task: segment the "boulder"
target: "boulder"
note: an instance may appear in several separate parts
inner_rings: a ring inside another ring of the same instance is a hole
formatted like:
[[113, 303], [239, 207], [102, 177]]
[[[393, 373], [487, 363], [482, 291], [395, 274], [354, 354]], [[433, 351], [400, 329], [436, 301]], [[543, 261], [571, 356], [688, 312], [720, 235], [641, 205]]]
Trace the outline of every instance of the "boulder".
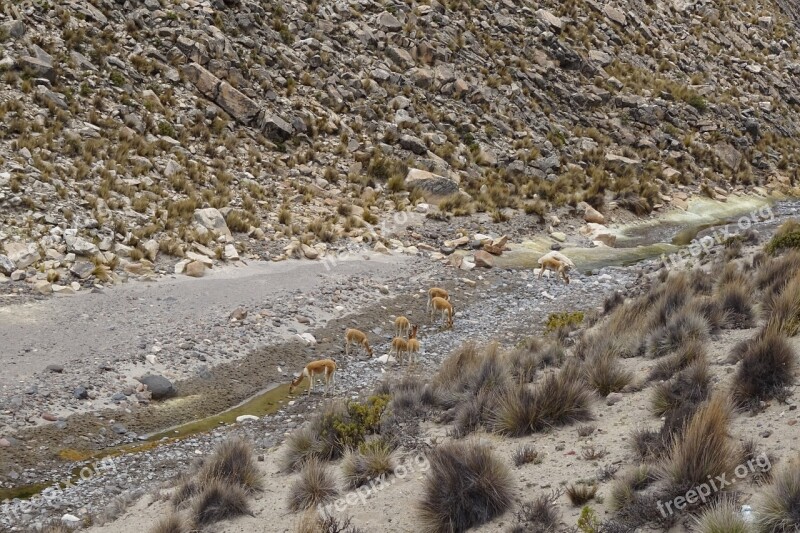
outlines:
[[171, 381], [164, 377], [159, 375], [146, 375], [136, 380], [146, 386], [148, 391], [152, 394], [152, 399], [157, 400], [167, 398], [173, 396], [177, 393], [177, 390]]
[[215, 208], [205, 208], [203, 209], [197, 209], [194, 214], [194, 221], [201, 226], [209, 230], [214, 232], [218, 235], [223, 235], [229, 237], [233, 237], [226, 223], [225, 219], [219, 210]]
[[5, 248], [8, 260], [10, 260], [16, 267], [16, 269], [24, 269], [40, 260], [41, 256], [35, 244], [31, 243], [18, 243], [14, 242], [5, 244]]
[[202, 262], [198, 261], [193, 261], [185, 265], [184, 272], [187, 276], [199, 278], [204, 276], [205, 271], [206, 267]]
[[8, 256], [0, 254], [0, 274], [7, 275], [11, 275], [16, 269], [16, 265]]
[[215, 102], [239, 122], [245, 125], [249, 125], [253, 123], [259, 115], [260, 109], [258, 104], [226, 82], [221, 82], [218, 87], [218, 92]]
[[581, 202], [577, 205], [578, 209], [583, 211], [584, 220], [588, 223], [605, 224], [605, 217], [599, 212], [592, 207], [586, 202]]
[[551, 12], [545, 9], [540, 9], [536, 11], [536, 16], [552, 30], [558, 32], [563, 29], [563, 24], [562, 20]]
[[428, 194], [432, 196], [444, 197], [452, 195], [459, 192], [458, 184], [452, 179], [419, 169], [410, 168], [405, 179], [406, 187], [410, 190], [415, 188], [421, 190], [424, 194]]
[[94, 244], [76, 235], [68, 235], [64, 237], [67, 247], [67, 251], [71, 253], [75, 253], [76, 255], [89, 256], [97, 254], [99, 252], [99, 248]]
[[734, 171], [738, 170], [741, 164], [743, 157], [742, 153], [728, 143], [719, 143], [714, 148], [714, 152], [717, 157], [725, 166]]
[[488, 268], [492, 268], [494, 265], [494, 258], [488, 251], [480, 250], [474, 253], [474, 262], [476, 267]]
[[74, 263], [70, 269], [71, 273], [80, 279], [86, 279], [90, 277], [94, 271], [95, 265], [88, 261], [79, 261]]

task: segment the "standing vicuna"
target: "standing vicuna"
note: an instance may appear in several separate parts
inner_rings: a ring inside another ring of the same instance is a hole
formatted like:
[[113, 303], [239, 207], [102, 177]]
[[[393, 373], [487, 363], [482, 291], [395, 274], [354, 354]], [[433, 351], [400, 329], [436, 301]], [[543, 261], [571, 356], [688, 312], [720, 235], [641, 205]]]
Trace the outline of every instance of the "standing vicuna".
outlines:
[[441, 312], [443, 324], [444, 325], [445, 323], [448, 328], [452, 328], [453, 323], [454, 307], [449, 301], [441, 297], [434, 297], [432, 300], [432, 307], [430, 317], [431, 321], [434, 322], [434, 316], [436, 312]]
[[411, 326], [409, 320], [404, 316], [398, 316], [394, 321], [396, 332], [396, 337], [407, 336]]
[[541, 279], [545, 271], [549, 269], [554, 271], [556, 274], [561, 276], [565, 284], [569, 284], [570, 280], [567, 273], [571, 268], [569, 264], [555, 257], [550, 257], [542, 260], [540, 264], [541, 268], [537, 279]]
[[297, 378], [293, 379], [290, 385], [289, 392], [291, 395], [294, 390], [305, 378], [309, 378], [310, 384], [308, 391], [309, 396], [314, 388], [315, 378], [319, 375], [323, 375], [325, 382], [325, 389], [324, 396], [327, 396], [329, 385], [332, 389], [332, 392], [335, 393], [335, 378], [336, 364], [334, 360], [330, 359], [324, 359], [311, 362], [305, 366], [302, 372]]
[[449, 296], [448, 291], [442, 288], [437, 287], [433, 287], [428, 290], [428, 297], [426, 310], [430, 311], [432, 304], [432, 300], [437, 297], [439, 297], [449, 301]]
[[408, 341], [401, 337], [395, 337], [392, 341], [392, 350], [398, 363], [402, 364], [403, 357], [402, 353], [408, 351]]
[[349, 355], [349, 346], [353, 344], [361, 345], [372, 358], [373, 351], [368, 342], [367, 335], [363, 332], [357, 329], [349, 328], [345, 332], [345, 351], [346, 355]]
[[416, 338], [418, 326], [414, 325], [411, 330], [406, 346], [406, 352], [409, 358], [409, 365], [416, 360], [416, 357], [420, 349], [420, 341]]

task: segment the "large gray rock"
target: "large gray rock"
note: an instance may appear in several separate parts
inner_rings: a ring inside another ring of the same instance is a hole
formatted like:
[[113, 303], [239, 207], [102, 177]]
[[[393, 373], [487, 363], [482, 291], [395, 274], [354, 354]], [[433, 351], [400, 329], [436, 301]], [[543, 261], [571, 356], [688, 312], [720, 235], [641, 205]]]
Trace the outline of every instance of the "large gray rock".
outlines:
[[546, 24], [553, 30], [559, 31], [563, 29], [563, 24], [562, 20], [551, 12], [545, 9], [540, 9], [536, 11], [536, 15], [540, 20]]
[[76, 235], [65, 235], [65, 240], [67, 247], [67, 251], [79, 255], [89, 256], [97, 254], [99, 252], [99, 248], [94, 244]]
[[194, 214], [194, 220], [200, 225], [214, 232], [219, 235], [232, 236], [224, 218], [220, 211], [215, 208], [206, 208], [204, 209], [197, 209]]
[[410, 135], [404, 135], [400, 138], [399, 143], [401, 147], [414, 153], [418, 155], [423, 155], [427, 154], [428, 150], [427, 146], [422, 140], [417, 137]]
[[5, 255], [0, 254], [0, 274], [9, 275], [16, 270], [16, 266], [14, 262], [9, 258]]
[[422, 170], [413, 168], [408, 171], [405, 179], [406, 187], [409, 189], [417, 188], [423, 192], [435, 196], [449, 196], [459, 192], [458, 184], [451, 179]]
[[86, 279], [91, 276], [94, 270], [95, 266], [93, 263], [86, 261], [78, 261], [70, 267], [70, 272], [77, 277], [81, 279]]
[[725, 143], [720, 143], [715, 146], [714, 149], [715, 154], [725, 166], [734, 171], [739, 169], [743, 158], [742, 154], [735, 148], [729, 144]]
[[396, 32], [402, 30], [403, 24], [392, 14], [387, 11], [384, 11], [378, 15], [377, 20], [378, 25], [382, 27], [385, 30], [391, 32]]
[[46, 78], [51, 82], [55, 82], [55, 73], [52, 62], [40, 58], [28, 56], [23, 56], [19, 58], [18, 63], [20, 70], [24, 70], [32, 73], [35, 77]]
[[4, 245], [8, 259], [16, 266], [16, 269], [24, 269], [38, 261], [41, 257], [41, 256], [35, 244], [29, 243], [8, 243]]
[[177, 389], [171, 381], [164, 377], [159, 375], [146, 375], [136, 380], [145, 385], [152, 395], [152, 399], [157, 400], [167, 398], [173, 396], [177, 393]]
[[249, 125], [257, 118], [260, 110], [258, 104], [225, 81], [219, 84], [216, 102], [229, 114], [242, 124]]
[[257, 126], [262, 130], [266, 137], [273, 141], [282, 142], [291, 138], [294, 133], [294, 128], [287, 122], [278, 116], [262, 111], [257, 120]]

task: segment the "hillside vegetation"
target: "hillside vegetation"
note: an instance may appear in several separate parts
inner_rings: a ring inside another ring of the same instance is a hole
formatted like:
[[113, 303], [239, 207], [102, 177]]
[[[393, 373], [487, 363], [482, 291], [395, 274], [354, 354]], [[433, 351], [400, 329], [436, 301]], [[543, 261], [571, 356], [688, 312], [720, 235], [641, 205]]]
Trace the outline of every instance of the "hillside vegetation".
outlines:
[[[380, 219], [424, 200], [441, 202], [441, 209], [420, 207], [439, 220], [486, 211], [499, 223], [517, 215], [542, 223], [551, 210], [585, 201], [602, 212], [619, 208], [640, 215], [685, 202], [694, 192], [722, 198], [737, 188], [783, 187], [794, 182], [798, 91], [795, 75], [800, 69], [793, 22], [781, 9], [786, 2], [584, 1], [304, 2], [125, 0], [56, 1], [32, 0], [0, 14], [0, 240], [8, 257], [0, 265], [3, 274], [47, 261], [47, 281], [70, 278], [109, 280], [123, 267], [131, 274], [147, 273], [159, 254], [183, 258], [188, 251], [231, 260], [251, 251], [276, 260], [296, 252], [312, 258], [353, 238], [389, 239], [374, 228]], [[88, 259], [69, 274], [75, 258]]]

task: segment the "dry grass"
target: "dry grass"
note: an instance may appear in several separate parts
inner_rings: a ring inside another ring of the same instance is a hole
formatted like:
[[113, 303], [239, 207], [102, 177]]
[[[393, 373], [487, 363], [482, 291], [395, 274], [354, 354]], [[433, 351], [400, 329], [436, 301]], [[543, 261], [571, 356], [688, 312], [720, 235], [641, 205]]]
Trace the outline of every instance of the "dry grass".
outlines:
[[263, 479], [256, 463], [251, 445], [242, 438], [231, 438], [218, 445], [213, 453], [201, 468], [197, 475], [197, 480], [200, 486], [204, 487], [216, 480], [240, 487], [248, 494], [261, 490], [263, 486]]
[[750, 524], [746, 522], [735, 500], [731, 498], [725, 498], [715, 503], [696, 518], [691, 530], [694, 533], [752, 533], [752, 528]]
[[672, 487], [679, 491], [705, 483], [709, 478], [724, 474], [729, 475], [737, 465], [741, 452], [729, 436], [729, 424], [732, 412], [730, 400], [724, 394], [717, 394], [697, 410], [680, 436], [675, 439], [668, 461], [666, 462], [664, 474]]
[[795, 382], [796, 355], [785, 337], [779, 333], [767, 331], [745, 345], [740, 365], [737, 371], [733, 385], [733, 394], [736, 401], [741, 405], [756, 405], [761, 401], [766, 401], [782, 395], [787, 388]]
[[346, 486], [352, 490], [372, 480], [385, 477], [392, 474], [396, 466], [396, 457], [393, 449], [383, 439], [375, 439], [362, 444], [357, 451], [349, 452], [342, 461], [342, 469]]
[[515, 515], [515, 523], [510, 530], [510, 533], [555, 533], [558, 529], [561, 522], [561, 515], [556, 502], [564, 491], [556, 491], [550, 494], [541, 494], [528, 503], [523, 504]]
[[800, 465], [796, 459], [785, 466], [776, 476], [775, 482], [761, 493], [754, 507], [757, 530], [763, 532], [788, 533], [800, 530]]
[[299, 478], [291, 485], [288, 504], [289, 509], [295, 512], [304, 510], [327, 503], [334, 499], [339, 493], [333, 473], [319, 459], [312, 457], [304, 462]]
[[633, 379], [633, 374], [625, 369], [620, 363], [620, 357], [612, 348], [604, 351], [587, 360], [584, 365], [584, 371], [588, 384], [602, 396], [604, 397], [613, 392], [618, 392], [624, 389]]
[[171, 513], [157, 522], [155, 526], [150, 531], [150, 533], [189, 533], [191, 529], [188, 521], [179, 515], [174, 513]]
[[526, 444], [518, 447], [515, 451], [512, 457], [515, 466], [519, 467], [520, 466], [531, 463], [536, 464], [541, 464], [543, 461], [543, 454], [537, 450], [532, 444]]
[[595, 484], [575, 483], [577, 484], [572, 484], [567, 488], [566, 493], [573, 506], [581, 506], [592, 500], [597, 495], [598, 486]]
[[487, 522], [504, 513], [510, 507], [512, 499], [512, 479], [508, 468], [494, 456], [488, 447], [472, 442], [453, 442], [435, 448], [428, 454], [430, 468], [424, 482], [423, 493], [417, 505], [419, 530], [426, 533], [439, 533], [463, 531]]
[[194, 500], [193, 513], [195, 523], [202, 526], [246, 514], [252, 515], [248, 505], [247, 494], [240, 485], [231, 484], [218, 479], [214, 479], [208, 483]]

